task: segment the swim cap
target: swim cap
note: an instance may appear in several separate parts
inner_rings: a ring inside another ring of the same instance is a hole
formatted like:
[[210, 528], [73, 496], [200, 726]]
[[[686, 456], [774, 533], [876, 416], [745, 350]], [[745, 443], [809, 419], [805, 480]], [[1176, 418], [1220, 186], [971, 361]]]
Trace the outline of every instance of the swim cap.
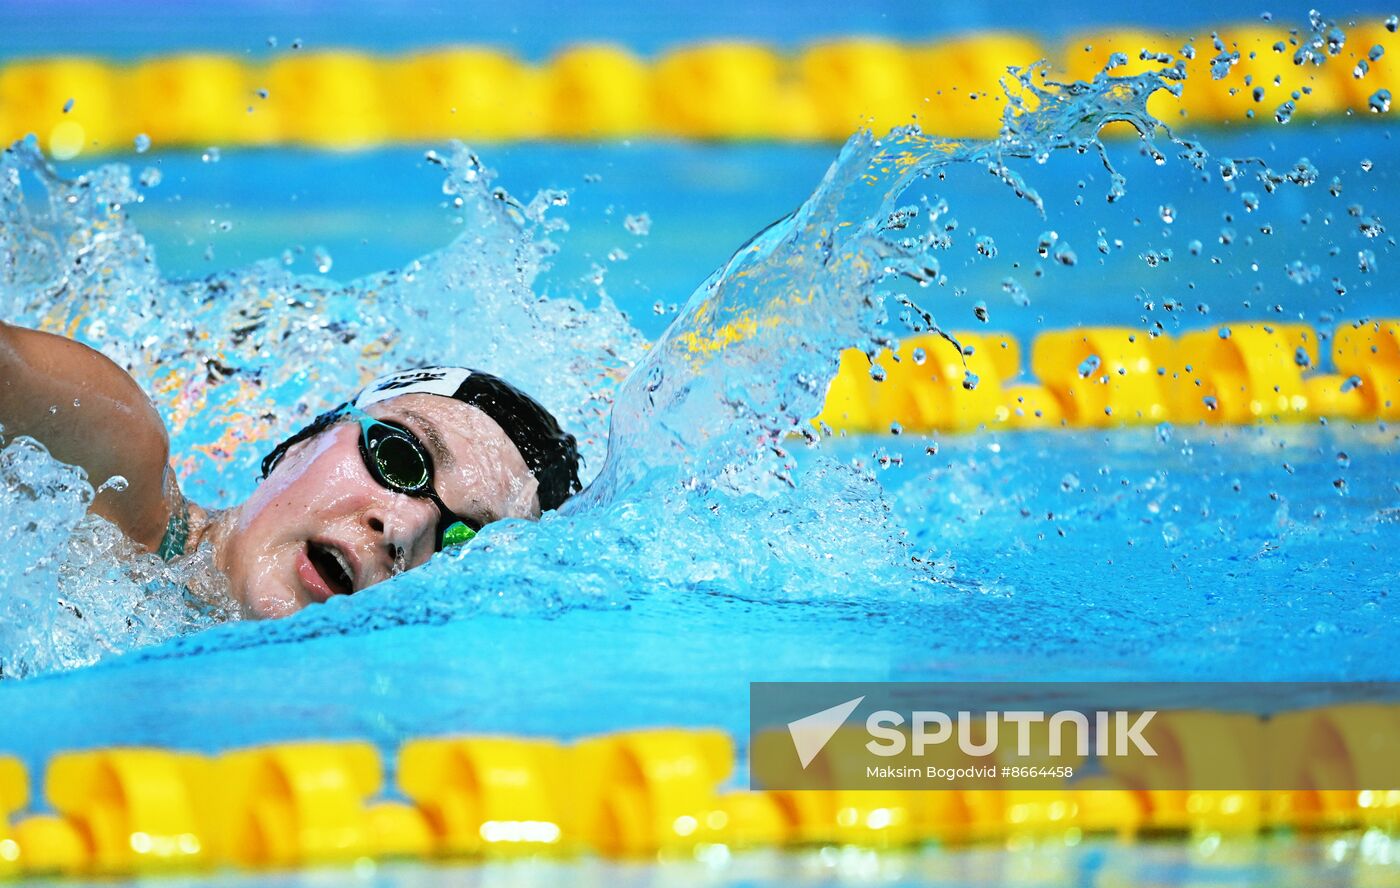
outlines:
[[333, 424], [350, 405], [362, 408], [405, 394], [431, 394], [455, 399], [479, 409], [498, 424], [518, 450], [538, 484], [538, 496], [542, 512], [555, 509], [581, 488], [578, 473], [579, 458], [575, 438], [563, 430], [553, 416], [535, 400], [497, 376], [461, 367], [433, 366], [396, 372], [374, 379], [350, 401], [320, 415], [307, 426], [279, 444], [261, 463], [262, 477], [266, 478], [292, 446], [317, 434]]

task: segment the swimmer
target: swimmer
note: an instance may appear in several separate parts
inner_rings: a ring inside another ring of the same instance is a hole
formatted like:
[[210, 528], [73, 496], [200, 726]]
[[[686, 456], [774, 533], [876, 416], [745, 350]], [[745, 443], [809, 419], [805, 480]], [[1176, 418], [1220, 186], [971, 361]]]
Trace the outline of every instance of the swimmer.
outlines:
[[99, 490], [89, 510], [116, 525], [129, 539], [170, 561], [208, 544], [237, 606], [250, 618], [277, 618], [338, 595], [350, 595], [427, 561], [437, 551], [467, 542], [487, 524], [507, 518], [537, 519], [579, 490], [577, 443], [539, 403], [496, 376], [460, 367], [426, 367], [380, 376], [349, 401], [325, 413], [271, 451], [262, 462], [262, 477], [248, 501], [221, 511], [204, 508], [184, 498], [170, 467], [169, 435], [151, 400], [130, 376], [104, 355], [71, 339], [0, 322], [0, 426], [9, 439], [23, 434], [42, 442], [56, 459], [82, 467], [95, 485], [119, 474], [129, 483]]

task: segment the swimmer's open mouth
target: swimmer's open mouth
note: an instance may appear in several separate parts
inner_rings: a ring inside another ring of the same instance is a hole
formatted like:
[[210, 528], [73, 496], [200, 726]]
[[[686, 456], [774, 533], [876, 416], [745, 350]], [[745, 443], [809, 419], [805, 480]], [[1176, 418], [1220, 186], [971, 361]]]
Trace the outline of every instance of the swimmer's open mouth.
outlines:
[[332, 594], [353, 594], [355, 590], [352, 571], [345, 555], [338, 548], [314, 541], [310, 541], [307, 550], [309, 560], [326, 584]]

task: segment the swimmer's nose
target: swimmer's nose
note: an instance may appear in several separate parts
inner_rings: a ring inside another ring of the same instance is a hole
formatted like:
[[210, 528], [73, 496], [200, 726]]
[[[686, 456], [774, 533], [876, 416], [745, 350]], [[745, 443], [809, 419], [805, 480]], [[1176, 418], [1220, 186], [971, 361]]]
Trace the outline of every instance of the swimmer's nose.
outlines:
[[385, 491], [388, 497], [365, 514], [365, 522], [375, 542], [376, 562], [382, 565], [385, 576], [425, 563], [435, 550], [435, 542], [432, 538], [437, 526], [437, 509], [429, 500]]

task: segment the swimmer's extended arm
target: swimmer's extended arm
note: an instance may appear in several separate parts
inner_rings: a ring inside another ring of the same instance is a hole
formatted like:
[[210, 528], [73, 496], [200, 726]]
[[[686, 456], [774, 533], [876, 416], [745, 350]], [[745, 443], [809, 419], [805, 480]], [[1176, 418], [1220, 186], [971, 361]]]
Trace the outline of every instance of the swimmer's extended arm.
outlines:
[[98, 495], [90, 510], [115, 523], [132, 539], [155, 550], [163, 537], [171, 509], [165, 484], [169, 452], [168, 434], [157, 411], [139, 385], [114, 362], [89, 347], [63, 337], [0, 322], [0, 426], [7, 441], [24, 434], [41, 441], [58, 460], [83, 467], [95, 488], [114, 475], [123, 475], [129, 483], [124, 491], [109, 489]]

